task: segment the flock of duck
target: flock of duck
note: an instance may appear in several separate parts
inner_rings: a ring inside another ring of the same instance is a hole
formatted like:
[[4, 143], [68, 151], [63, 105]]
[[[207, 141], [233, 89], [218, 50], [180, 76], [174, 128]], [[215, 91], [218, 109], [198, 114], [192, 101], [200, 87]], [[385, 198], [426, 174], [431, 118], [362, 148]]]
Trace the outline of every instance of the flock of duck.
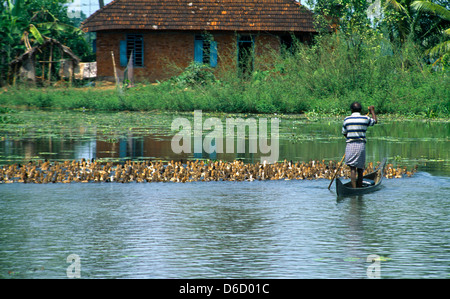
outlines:
[[[337, 169], [339, 169], [336, 177], [348, 178], [351, 170], [346, 166], [338, 167], [339, 163], [332, 161], [327, 162], [323, 161], [298, 162], [286, 161], [270, 164], [262, 163], [248, 164], [238, 160], [232, 162], [199, 160], [183, 162], [141, 161], [127, 161], [123, 163], [102, 162], [82, 159], [78, 161], [51, 162], [47, 160], [43, 161], [31, 161], [26, 164], [13, 164], [0, 167], [0, 183], [66, 183], [79, 182], [83, 183], [96, 182], [117, 182], [121, 183], [138, 182], [176, 182], [211, 181], [243, 181], [266, 180], [291, 180], [332, 179]], [[408, 171], [406, 167], [395, 167], [391, 164], [386, 164], [384, 176], [388, 178], [400, 178], [404, 176], [412, 176], [416, 168]], [[365, 173], [371, 173], [377, 166], [372, 163], [368, 163]]]

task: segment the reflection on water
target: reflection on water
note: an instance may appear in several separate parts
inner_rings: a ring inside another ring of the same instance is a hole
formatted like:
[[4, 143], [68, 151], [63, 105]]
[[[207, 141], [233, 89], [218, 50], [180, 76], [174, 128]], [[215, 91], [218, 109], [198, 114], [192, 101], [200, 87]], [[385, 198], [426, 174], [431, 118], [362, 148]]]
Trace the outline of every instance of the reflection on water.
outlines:
[[[171, 147], [171, 139], [178, 131], [171, 131], [171, 122], [179, 115], [163, 114], [147, 115], [143, 118], [138, 114], [133, 118], [128, 114], [102, 114], [98, 117], [108, 124], [100, 123], [89, 118], [75, 122], [76, 117], [71, 114], [58, 122], [52, 119], [57, 117], [57, 112], [47, 112], [46, 118], [53, 124], [49, 128], [42, 122], [27, 124], [12, 125], [0, 127], [3, 135], [0, 144], [0, 163], [5, 164], [40, 159], [62, 160], [85, 159], [121, 160], [132, 159], [186, 160], [191, 159], [219, 159], [227, 161], [242, 159], [246, 162], [255, 162], [260, 160], [261, 156], [268, 156], [260, 152], [252, 153], [249, 149], [249, 133], [248, 128], [245, 136], [235, 135], [235, 153], [208, 153], [204, 151], [194, 153], [194, 137], [192, 137], [192, 153], [175, 154]], [[447, 175], [450, 171], [450, 145], [449, 140], [450, 126], [449, 122], [397, 121], [383, 121], [381, 116], [381, 123], [368, 130], [367, 162], [377, 162], [387, 157], [392, 164], [397, 162], [403, 166], [419, 165], [421, 170]], [[323, 120], [312, 122], [305, 119], [281, 119], [279, 133], [279, 160], [307, 161], [314, 160], [340, 160], [345, 149], [345, 141], [341, 134], [341, 122], [337, 120]], [[238, 138], [245, 138], [246, 153], [237, 153], [236, 146]], [[120, 126], [120, 119], [129, 120]], [[192, 120], [193, 116], [182, 116]], [[212, 131], [202, 131], [204, 135]], [[225, 148], [226, 141], [224, 136], [223, 143]], [[221, 118], [225, 125], [225, 117]], [[231, 116], [235, 118], [243, 116]], [[208, 117], [204, 116], [203, 121]]]
[[[74, 253], [81, 257], [81, 278], [367, 278], [367, 255], [375, 254], [381, 257], [381, 278], [449, 278], [448, 219], [450, 184], [449, 123], [411, 122], [383, 122], [368, 131], [367, 161], [378, 161], [385, 157], [406, 166], [418, 163], [420, 171], [411, 178], [384, 180], [380, 191], [358, 197], [337, 200], [335, 192], [327, 189], [330, 180], [227, 182], [214, 182], [127, 184], [98, 183], [94, 184], [0, 184], [0, 278], [66, 278], [67, 256]], [[40, 159], [62, 160], [88, 158], [121, 160], [130, 159], [153, 159], [172, 160], [203, 158], [230, 160], [239, 158], [249, 162], [259, 161], [260, 154], [218, 154], [211, 156], [206, 153], [178, 155], [172, 153], [170, 124], [175, 115], [113, 114], [94, 120], [92, 115], [45, 113], [37, 115], [31, 112], [25, 116], [31, 121], [1, 126], [0, 164]], [[282, 119], [280, 125], [280, 160], [308, 161], [313, 159], [340, 160], [346, 143], [340, 134], [341, 122], [332, 120], [313, 122], [303, 119]]]

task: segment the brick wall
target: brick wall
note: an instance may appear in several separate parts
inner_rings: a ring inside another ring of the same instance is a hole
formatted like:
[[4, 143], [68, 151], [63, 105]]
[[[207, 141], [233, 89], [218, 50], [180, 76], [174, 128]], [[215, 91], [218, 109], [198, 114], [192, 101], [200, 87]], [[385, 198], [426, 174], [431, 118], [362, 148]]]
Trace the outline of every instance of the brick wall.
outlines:
[[[120, 40], [126, 40], [126, 33], [132, 33], [144, 34], [144, 67], [136, 67], [134, 70], [136, 81], [143, 81], [152, 82], [164, 80], [181, 73], [194, 59], [194, 32], [141, 32], [137, 31], [123, 32], [103, 32], [97, 32], [97, 75], [100, 80], [114, 80], [114, 72], [111, 51], [114, 51], [115, 63], [119, 73], [123, 72], [124, 68], [120, 66]], [[218, 63], [215, 74], [219, 76], [227, 72], [235, 70], [237, 66], [237, 38], [235, 33], [225, 33], [213, 33], [214, 40], [217, 41], [218, 59]], [[260, 34], [255, 37], [255, 67], [260, 68], [265, 68], [270, 67], [270, 58], [273, 53], [279, 50], [279, 40], [276, 35]]]
[[[146, 81], [153, 82], [166, 79], [178, 73], [188, 66], [189, 62], [193, 60], [194, 50], [194, 39], [192, 34], [176, 33], [146, 33], [133, 31], [129, 33], [136, 33], [143, 34], [144, 38], [144, 67], [138, 67], [134, 68], [135, 77], [137, 81]], [[124, 67], [120, 67], [120, 40], [126, 40], [126, 36], [127, 32], [116, 33], [112, 32], [97, 32], [97, 72], [99, 79], [114, 80], [114, 72], [111, 51], [114, 52], [115, 63], [119, 73], [124, 71]]]
[[100, 79], [107, 79], [114, 80], [114, 73], [112, 59], [111, 51], [115, 52], [114, 53], [116, 66], [119, 66], [119, 41], [123, 39], [125, 35], [122, 33], [110, 33], [98, 32], [96, 40], [96, 48], [97, 70], [97, 77]]

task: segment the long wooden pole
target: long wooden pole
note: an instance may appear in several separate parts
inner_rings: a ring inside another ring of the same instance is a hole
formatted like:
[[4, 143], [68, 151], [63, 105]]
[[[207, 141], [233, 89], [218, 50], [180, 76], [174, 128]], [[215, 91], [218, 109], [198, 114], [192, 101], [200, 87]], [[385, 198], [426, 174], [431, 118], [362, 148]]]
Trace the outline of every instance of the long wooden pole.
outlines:
[[112, 61], [113, 63], [114, 75], [116, 83], [116, 87], [118, 87], [119, 83], [118, 75], [117, 74], [115, 60], [114, 56], [114, 52], [112, 51], [111, 50]]
[[329, 190], [333, 182], [336, 177], [338, 171], [339, 171], [343, 161], [345, 157], [345, 153], [341, 160], [339, 165], [334, 174], [333, 178], [330, 183], [328, 187]]

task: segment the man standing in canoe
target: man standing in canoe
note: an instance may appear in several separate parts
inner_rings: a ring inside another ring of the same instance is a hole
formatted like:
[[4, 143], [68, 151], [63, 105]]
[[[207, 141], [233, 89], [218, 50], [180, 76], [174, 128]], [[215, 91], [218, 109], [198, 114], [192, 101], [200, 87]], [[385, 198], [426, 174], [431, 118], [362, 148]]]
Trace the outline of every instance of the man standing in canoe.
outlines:
[[360, 103], [355, 102], [350, 105], [352, 115], [345, 118], [342, 129], [342, 132], [346, 139], [345, 163], [350, 166], [351, 172], [351, 183], [353, 188], [362, 187], [363, 173], [365, 166], [365, 159], [366, 131], [369, 126], [372, 126], [377, 123], [377, 119], [373, 106], [367, 107], [372, 117], [366, 116], [360, 114], [362, 108]]

